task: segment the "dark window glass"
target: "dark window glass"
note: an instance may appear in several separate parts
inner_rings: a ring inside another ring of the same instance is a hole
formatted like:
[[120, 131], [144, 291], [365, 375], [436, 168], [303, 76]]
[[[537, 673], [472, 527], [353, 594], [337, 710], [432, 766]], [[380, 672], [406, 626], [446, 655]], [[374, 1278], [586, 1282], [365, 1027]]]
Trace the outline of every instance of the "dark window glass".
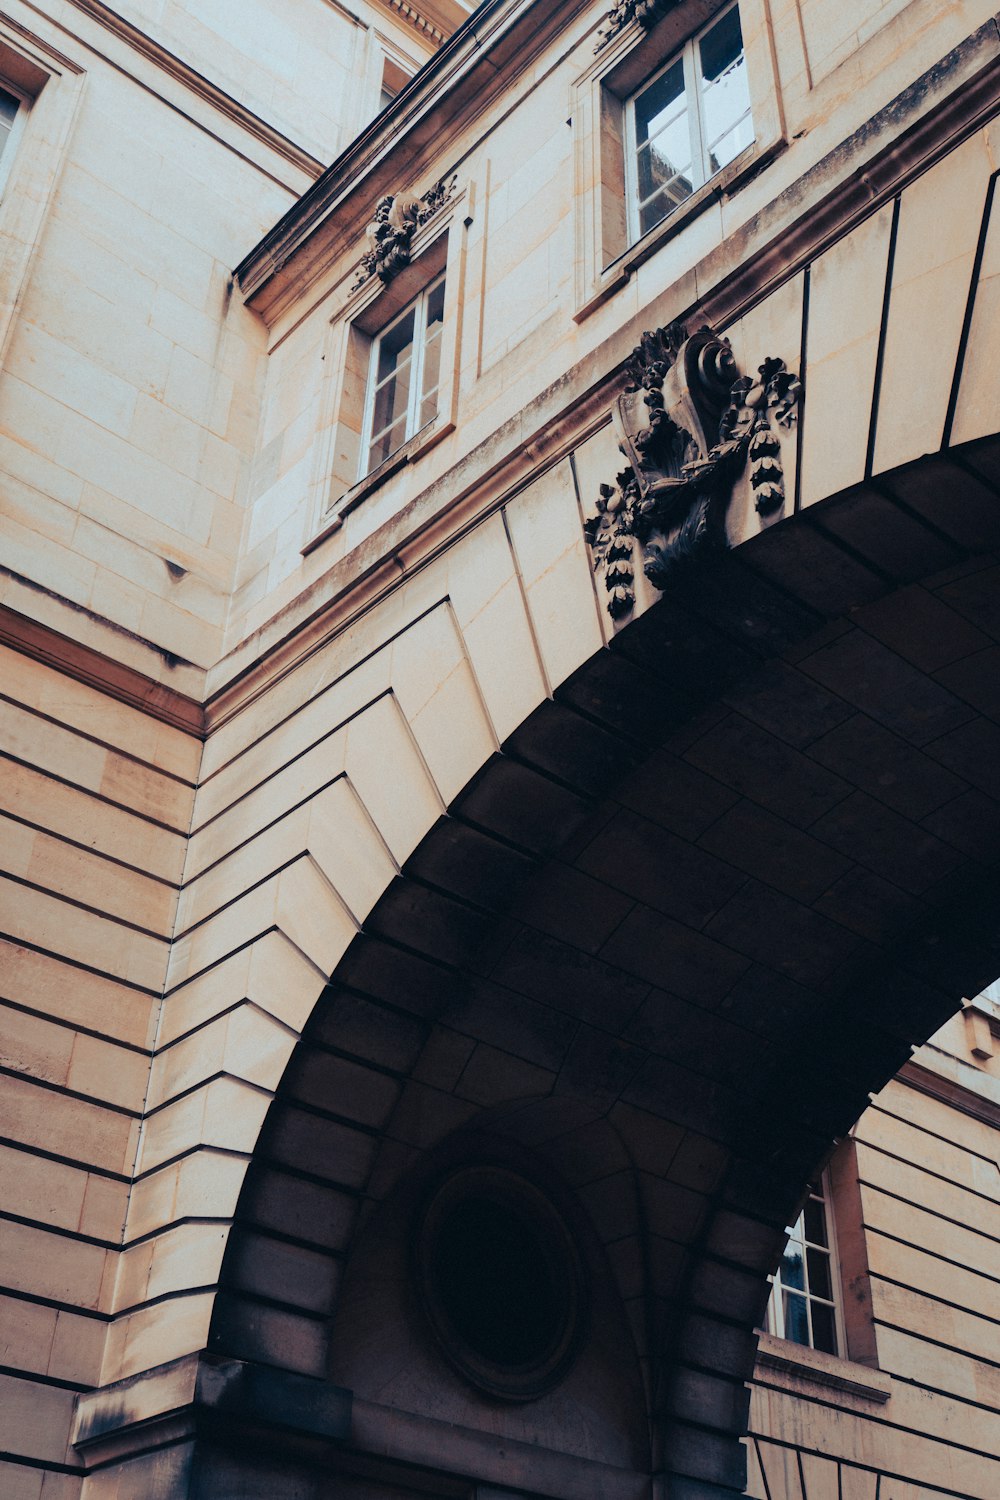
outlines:
[[804, 1211], [804, 1239], [815, 1245], [826, 1246], [828, 1242], [827, 1237], [826, 1216], [823, 1202], [814, 1196], [807, 1201]]
[[792, 1341], [808, 1346], [810, 1341], [809, 1334], [808, 1316], [805, 1298], [787, 1290], [783, 1294], [784, 1326], [784, 1337]]
[[835, 1355], [837, 1351], [837, 1344], [833, 1306], [814, 1302], [811, 1307], [813, 1331], [813, 1348]]

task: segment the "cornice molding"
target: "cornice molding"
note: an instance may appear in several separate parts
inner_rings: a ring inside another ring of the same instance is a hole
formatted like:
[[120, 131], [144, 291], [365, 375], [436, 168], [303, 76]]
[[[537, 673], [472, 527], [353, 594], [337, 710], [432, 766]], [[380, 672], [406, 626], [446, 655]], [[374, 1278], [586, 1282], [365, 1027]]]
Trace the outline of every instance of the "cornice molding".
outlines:
[[927, 1096], [937, 1099], [951, 1107], [994, 1128], [1000, 1128], [1000, 1105], [996, 1100], [972, 1091], [956, 1080], [925, 1066], [921, 1063], [911, 1059], [905, 1063], [896, 1076], [896, 1080]]
[[198, 738], [204, 738], [203, 710], [200, 702], [50, 627], [21, 614], [0, 603], [0, 642], [122, 702]]
[[415, 5], [408, 0], [375, 0], [378, 4], [397, 20], [402, 20], [418, 32], [425, 39], [429, 39], [439, 45], [454, 33], [472, 13], [469, 6], [456, 3], [456, 0], [419, 0]]
[[[566, 7], [566, 0], [484, 0], [374, 121], [369, 124], [238, 265], [232, 274], [246, 301], [251, 301], [279, 272], [341, 204], [354, 193], [381, 160], [416, 129], [428, 130], [427, 119], [433, 109], [445, 102], [453, 115], [456, 88], [523, 19], [527, 19], [534, 45], [541, 46], [547, 39], [545, 24]], [[494, 65], [487, 63], [490, 78], [498, 77]], [[380, 194], [368, 191], [368, 201]]]

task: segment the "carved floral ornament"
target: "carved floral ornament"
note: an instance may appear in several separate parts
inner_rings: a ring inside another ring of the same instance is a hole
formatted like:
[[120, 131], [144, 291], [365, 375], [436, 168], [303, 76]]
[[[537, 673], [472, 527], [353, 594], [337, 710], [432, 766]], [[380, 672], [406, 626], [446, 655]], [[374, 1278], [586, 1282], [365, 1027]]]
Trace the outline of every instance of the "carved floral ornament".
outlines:
[[634, 544], [641, 546], [644, 573], [654, 587], [662, 591], [673, 569], [696, 554], [733, 545], [726, 523], [734, 495], [748, 481], [754, 510], [764, 524], [778, 516], [785, 500], [780, 440], [771, 422], [788, 429], [795, 421], [803, 385], [780, 359], [765, 359], [755, 380], [739, 374], [729, 343], [704, 326], [689, 338], [682, 324], [644, 334], [626, 364], [626, 386], [614, 405], [614, 422], [620, 450], [629, 461], [614, 485], [601, 484], [596, 515], [585, 523], [586, 540], [593, 554], [595, 572], [603, 572], [610, 615], [617, 621], [630, 614], [635, 605]]
[[618, 0], [613, 8], [607, 13], [599, 30], [594, 52], [598, 53], [634, 20], [645, 30], [649, 30], [685, 0]]
[[386, 196], [380, 199], [365, 232], [370, 247], [361, 259], [352, 290], [356, 290], [375, 274], [386, 284], [401, 270], [409, 264], [411, 242], [416, 231], [433, 217], [453, 196], [458, 175], [437, 181], [421, 198], [407, 193]]

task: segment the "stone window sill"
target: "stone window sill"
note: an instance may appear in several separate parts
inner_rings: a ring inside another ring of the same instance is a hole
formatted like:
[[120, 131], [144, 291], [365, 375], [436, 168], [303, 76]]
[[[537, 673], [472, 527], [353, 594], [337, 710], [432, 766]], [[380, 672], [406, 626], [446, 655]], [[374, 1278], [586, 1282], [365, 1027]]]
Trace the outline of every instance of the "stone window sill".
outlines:
[[892, 1387], [891, 1378], [883, 1371], [791, 1342], [763, 1332], [759, 1336], [756, 1369], [764, 1383], [802, 1395], [804, 1385], [821, 1386], [881, 1404], [890, 1398]]
[[751, 178], [766, 167], [787, 144], [784, 136], [768, 144], [752, 143], [742, 153], [695, 192], [669, 216], [626, 249], [618, 258], [602, 269], [592, 295], [578, 307], [573, 316], [575, 322], [580, 323], [628, 281], [636, 269], [678, 234], [711, 204], [732, 196]]
[[341, 527], [346, 516], [406, 465], [414, 462], [454, 429], [454, 422], [435, 419], [398, 448], [376, 468], [359, 480], [336, 501], [327, 512], [318, 531], [301, 549], [301, 555], [306, 556]]

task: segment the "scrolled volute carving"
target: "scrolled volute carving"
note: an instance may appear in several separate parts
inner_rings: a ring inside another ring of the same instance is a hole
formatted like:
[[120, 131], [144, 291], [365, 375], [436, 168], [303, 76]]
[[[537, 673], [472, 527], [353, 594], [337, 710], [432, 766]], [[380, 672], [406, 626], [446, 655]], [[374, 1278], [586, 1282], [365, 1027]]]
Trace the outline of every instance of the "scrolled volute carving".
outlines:
[[679, 5], [684, 0], [619, 0], [607, 14], [599, 30], [594, 49], [595, 55], [607, 45], [628, 25], [634, 20], [645, 30], [650, 30], [656, 23]]
[[765, 359], [754, 379], [739, 374], [729, 343], [705, 326], [689, 337], [681, 324], [645, 333], [625, 365], [625, 385], [612, 410], [620, 450], [629, 462], [613, 484], [601, 484], [595, 514], [584, 524], [596, 571], [603, 574], [612, 619], [623, 620], [635, 606], [635, 543], [641, 548], [643, 572], [661, 591], [675, 567], [700, 553], [729, 546], [726, 521], [736, 485], [746, 476], [754, 510], [764, 524], [778, 516], [784, 503], [784, 486], [780, 441], [773, 425], [788, 427], [795, 421], [803, 386], [780, 359]]
[[375, 274], [386, 284], [410, 262], [411, 242], [416, 231], [433, 217], [454, 193], [457, 175], [441, 180], [420, 198], [406, 193], [384, 196], [377, 204], [372, 218], [365, 230], [369, 248], [361, 259], [352, 291], [363, 285]]

